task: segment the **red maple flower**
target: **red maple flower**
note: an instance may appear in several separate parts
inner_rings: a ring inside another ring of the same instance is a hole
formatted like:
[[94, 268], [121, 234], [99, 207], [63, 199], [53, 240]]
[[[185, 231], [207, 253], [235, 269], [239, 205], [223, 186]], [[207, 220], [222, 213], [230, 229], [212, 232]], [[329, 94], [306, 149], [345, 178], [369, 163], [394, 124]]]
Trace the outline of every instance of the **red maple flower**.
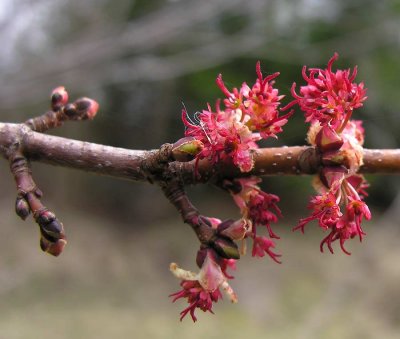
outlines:
[[367, 205], [362, 199], [366, 194], [365, 189], [367, 186], [365, 179], [359, 175], [343, 176], [341, 177], [336, 174], [331, 175], [329, 168], [321, 175], [330, 178], [325, 180], [328, 186], [324, 189], [328, 191], [311, 199], [309, 208], [313, 210], [312, 214], [308, 217], [300, 220], [294, 230], [300, 229], [304, 234], [304, 226], [313, 220], [317, 220], [320, 227], [324, 230], [328, 230], [331, 232], [321, 241], [320, 248], [322, 253], [325, 243], [332, 254], [333, 252], [332, 242], [339, 240], [340, 246], [343, 252], [350, 255], [350, 252], [345, 249], [344, 244], [346, 240], [359, 236], [360, 242], [365, 234], [361, 225], [363, 219], [367, 220], [371, 220], [371, 213]]
[[300, 95], [295, 92], [296, 82], [292, 86], [292, 95], [296, 99], [284, 108], [292, 107], [294, 104], [298, 104], [301, 110], [305, 112], [306, 122], [313, 122], [317, 121], [322, 125], [329, 124], [339, 131], [343, 129], [350, 118], [354, 109], [361, 107], [366, 98], [366, 90], [362, 82], [358, 84], [353, 82], [357, 74], [357, 66], [350, 73], [350, 69], [333, 72], [332, 69], [333, 62], [339, 58], [337, 52], [329, 61], [326, 69], [314, 68], [309, 68], [307, 73], [307, 66], [303, 67], [302, 74], [304, 79], [308, 84], [300, 87]]
[[[277, 204], [280, 200], [278, 196], [262, 191], [258, 185], [261, 181], [261, 179], [256, 177], [250, 177], [246, 178], [235, 179], [235, 182], [240, 184], [240, 188], [239, 192], [231, 192], [234, 200], [240, 209], [244, 218], [250, 221], [253, 226], [260, 225], [264, 225], [267, 229], [270, 237], [278, 239], [280, 238], [273, 231], [271, 227], [272, 222], [277, 222], [278, 218], [282, 216], [281, 212]], [[255, 227], [253, 227], [252, 232], [255, 233]]]
[[198, 308], [205, 312], [208, 311], [214, 313], [212, 310], [213, 303], [219, 301], [217, 300], [222, 299], [222, 295], [219, 289], [212, 291], [207, 291], [202, 287], [198, 281], [193, 281], [183, 280], [180, 285], [182, 286], [182, 290], [177, 292], [170, 295], [170, 297], [173, 297], [173, 302], [181, 298], [186, 298], [189, 304], [190, 305], [180, 312], [180, 320], [182, 321], [185, 316], [190, 312], [193, 322], [197, 321], [195, 314], [195, 310]]
[[186, 127], [185, 136], [190, 136], [195, 138], [203, 143], [203, 150], [197, 154], [196, 159], [198, 161], [205, 158], [209, 159], [214, 164], [228, 158], [232, 159], [234, 164], [239, 167], [241, 171], [246, 172], [251, 170], [253, 166], [253, 159], [251, 150], [259, 147], [255, 142], [260, 139], [258, 135], [251, 132], [246, 125], [241, 122], [241, 117], [240, 112], [235, 113], [233, 112], [222, 111], [218, 109], [217, 112], [212, 112], [210, 106], [208, 111], [205, 110], [201, 113], [197, 115], [198, 122], [189, 121], [187, 112], [183, 110], [182, 115], [182, 119]]
[[186, 128], [185, 136], [194, 138], [202, 142], [204, 149], [196, 155], [196, 161], [207, 158], [214, 164], [225, 159], [230, 158], [237, 167], [243, 172], [249, 172], [253, 167], [253, 161], [252, 150], [259, 148], [256, 142], [262, 138], [274, 137], [282, 131], [282, 126], [286, 124], [292, 112], [279, 116], [278, 107], [283, 96], [278, 95], [278, 90], [273, 87], [275, 78], [280, 74], [278, 73], [263, 78], [261, 70], [259, 61], [256, 66], [257, 80], [251, 88], [244, 82], [239, 89], [235, 88], [231, 91], [226, 87], [220, 74], [216, 79], [216, 83], [226, 97], [223, 101], [224, 109], [219, 108], [219, 100], [214, 113], [209, 105], [207, 110], [196, 114], [192, 121], [184, 109], [182, 113], [182, 119]]
[[[262, 179], [255, 177], [250, 177], [246, 178], [235, 179], [231, 191], [232, 196], [235, 202], [240, 209], [244, 220], [247, 220], [247, 224], [251, 226], [250, 228], [246, 233], [245, 238], [249, 238], [253, 239], [252, 256], [264, 257], [266, 253], [275, 261], [279, 263], [278, 257], [280, 256], [270, 249], [275, 247], [275, 243], [272, 239], [279, 239], [279, 236], [274, 233], [271, 226], [271, 222], [277, 222], [278, 218], [282, 216], [279, 208], [277, 204], [279, 201], [279, 196], [262, 191], [258, 184]], [[263, 226], [267, 229], [269, 237], [270, 238], [257, 236], [257, 226]]]
[[208, 249], [204, 252], [205, 256], [200, 270], [197, 274], [192, 272], [181, 269], [175, 264], [171, 264], [170, 268], [173, 274], [182, 280], [180, 284], [182, 286], [182, 290], [170, 295], [173, 299], [173, 302], [181, 298], [185, 298], [189, 304], [181, 313], [181, 321], [189, 312], [194, 322], [196, 321], [195, 310], [198, 308], [205, 312], [209, 312], [213, 313], [212, 307], [214, 302], [218, 302], [222, 297], [220, 290], [221, 287], [233, 302], [237, 302], [237, 298], [227, 281], [230, 277], [225, 273], [228, 267], [234, 267], [234, 262], [220, 258], [217, 255], [213, 250]]
[[281, 263], [278, 258], [282, 255], [274, 253], [271, 249], [275, 247], [275, 242], [272, 240], [264, 236], [254, 236], [253, 241], [252, 256], [263, 257], [267, 254], [277, 263]]

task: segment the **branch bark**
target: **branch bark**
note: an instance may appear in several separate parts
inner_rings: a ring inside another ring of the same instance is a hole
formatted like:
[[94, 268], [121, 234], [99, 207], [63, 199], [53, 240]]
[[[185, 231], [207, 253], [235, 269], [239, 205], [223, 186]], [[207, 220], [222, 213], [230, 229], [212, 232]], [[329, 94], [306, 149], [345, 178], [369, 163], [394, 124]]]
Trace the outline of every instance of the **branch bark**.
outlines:
[[[152, 181], [149, 176], [147, 160], [159, 150], [131, 150], [92, 143], [43, 134], [33, 131], [23, 124], [0, 123], [0, 152], [2, 156], [8, 159], [10, 155], [10, 150], [16, 145], [20, 146], [23, 153], [29, 160], [42, 162], [58, 166], [68, 167], [104, 175], [136, 181]], [[250, 173], [242, 173], [231, 164], [226, 163], [216, 167], [211, 165], [206, 161], [201, 161], [198, 166], [199, 177], [194, 175], [194, 162], [182, 163], [174, 162], [169, 165], [185, 184], [203, 183], [223, 177], [235, 177], [253, 175], [296, 175], [315, 174], [320, 166], [320, 159], [314, 148], [310, 146], [295, 146], [293, 147], [265, 148], [257, 150], [255, 156], [255, 167]], [[360, 169], [360, 173], [389, 174], [400, 174], [400, 149], [364, 149], [364, 164]]]

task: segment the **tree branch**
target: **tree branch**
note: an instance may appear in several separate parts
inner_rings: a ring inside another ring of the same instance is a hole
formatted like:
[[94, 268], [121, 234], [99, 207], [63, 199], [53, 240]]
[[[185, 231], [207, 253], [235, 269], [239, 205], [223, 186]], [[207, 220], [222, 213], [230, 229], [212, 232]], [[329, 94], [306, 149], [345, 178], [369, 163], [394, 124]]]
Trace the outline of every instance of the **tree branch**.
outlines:
[[[0, 152], [2, 156], [8, 159], [10, 155], [10, 150], [18, 144], [24, 154], [29, 160], [42, 162], [54, 165], [72, 168], [134, 181], [151, 181], [149, 162], [145, 162], [157, 151], [153, 150], [131, 150], [42, 134], [33, 131], [24, 124], [0, 123]], [[184, 163], [173, 162], [168, 166], [187, 184], [203, 183], [219, 177], [234, 177], [250, 175], [292, 175], [313, 174], [317, 172], [321, 164], [319, 157], [314, 148], [309, 146], [293, 146], [295, 147], [264, 148], [256, 151], [254, 169], [249, 173], [242, 173], [234, 166], [228, 163], [222, 164], [217, 168], [206, 161], [201, 161], [198, 166], [199, 177], [194, 176], [194, 162]], [[386, 149], [378, 150], [364, 149], [364, 164], [359, 171], [363, 173], [400, 174], [400, 149]]]

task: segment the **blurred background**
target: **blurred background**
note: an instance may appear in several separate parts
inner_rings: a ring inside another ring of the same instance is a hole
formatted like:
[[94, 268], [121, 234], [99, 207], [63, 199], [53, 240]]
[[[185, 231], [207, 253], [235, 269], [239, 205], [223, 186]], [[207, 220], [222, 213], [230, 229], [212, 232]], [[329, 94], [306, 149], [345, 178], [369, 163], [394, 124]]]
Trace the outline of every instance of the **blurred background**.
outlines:
[[[171, 303], [167, 296], [179, 289], [178, 282], [167, 270], [173, 260], [188, 269], [196, 270], [194, 259], [198, 244], [191, 230], [183, 224], [177, 213], [156, 187], [35, 163], [33, 169], [36, 182], [45, 193], [43, 201], [64, 223], [70, 244], [57, 260], [40, 252], [38, 244], [38, 229], [31, 219], [23, 223], [14, 213], [15, 187], [5, 161], [1, 161], [2, 184], [0, 194], [0, 338], [110, 338], [242, 338], [246, 335], [253, 338], [398, 338], [400, 329], [400, 269], [399, 224], [400, 212], [399, 179], [394, 176], [370, 176], [370, 204], [375, 218], [364, 226], [368, 235], [362, 245], [355, 241], [348, 245], [353, 254], [349, 258], [337, 248], [335, 255], [319, 253], [319, 242], [323, 235], [316, 226], [309, 226], [306, 236], [290, 232], [297, 220], [305, 216], [308, 197], [313, 194], [310, 177], [271, 177], [264, 180], [265, 189], [280, 196], [284, 219], [274, 228], [282, 237], [276, 250], [283, 254], [283, 265], [277, 265], [267, 258], [258, 260], [247, 257], [240, 261], [232, 284], [239, 296], [239, 304], [231, 306], [227, 300], [215, 306], [215, 316], [198, 312], [199, 323], [193, 325], [189, 318], [179, 323], [179, 312], [186, 306], [184, 302]], [[365, 81], [369, 99], [354, 117], [363, 119], [366, 132], [366, 148], [399, 148], [400, 138], [399, 100], [400, 2], [396, 0], [369, 1], [287, 0], [85, 0], [0, 0], [0, 121], [19, 122], [46, 111], [49, 106], [49, 94], [54, 87], [64, 84], [72, 98], [89, 95], [102, 105], [98, 116], [90, 123], [70, 123], [49, 133], [87, 141], [134, 149], [150, 149], [183, 136], [180, 114], [183, 102], [191, 113], [201, 110], [221, 96], [214, 79], [222, 72], [228, 88], [255, 81], [255, 62], [260, 59], [265, 74], [281, 71], [277, 86], [282, 94], [289, 95], [292, 82], [301, 83], [302, 65], [324, 67], [335, 51], [341, 55], [336, 67], [359, 67], [358, 81]], [[239, 217], [229, 197], [212, 186], [189, 188], [191, 196], [203, 214], [222, 218]], [[297, 112], [277, 141], [268, 141], [267, 145], [304, 145], [306, 129], [302, 113]]]

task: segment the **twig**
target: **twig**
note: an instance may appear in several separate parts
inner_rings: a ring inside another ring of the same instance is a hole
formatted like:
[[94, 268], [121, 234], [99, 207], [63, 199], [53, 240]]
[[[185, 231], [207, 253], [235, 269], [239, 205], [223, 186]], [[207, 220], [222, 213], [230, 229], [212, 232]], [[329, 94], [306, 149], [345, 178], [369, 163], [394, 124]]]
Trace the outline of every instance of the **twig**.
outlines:
[[[20, 144], [24, 155], [31, 161], [37, 161], [59, 166], [67, 167], [135, 181], [149, 181], [149, 168], [144, 168], [145, 161], [156, 151], [131, 150], [42, 134], [33, 131], [24, 124], [0, 123], [0, 152], [3, 157], [9, 158], [9, 151], [16, 143]], [[174, 162], [169, 165], [185, 184], [203, 183], [209, 181], [217, 176], [224, 177], [235, 177], [249, 175], [293, 175], [316, 174], [320, 165], [320, 160], [314, 148], [309, 146], [293, 146], [295, 147], [264, 148], [256, 151], [254, 169], [249, 173], [242, 173], [231, 164], [227, 163], [223, 164], [216, 169], [206, 161], [200, 161], [198, 167], [199, 177], [194, 177], [194, 162], [182, 163]], [[400, 174], [400, 149], [384, 149], [378, 150], [364, 149], [364, 164], [360, 169], [360, 173], [391, 174]]]

